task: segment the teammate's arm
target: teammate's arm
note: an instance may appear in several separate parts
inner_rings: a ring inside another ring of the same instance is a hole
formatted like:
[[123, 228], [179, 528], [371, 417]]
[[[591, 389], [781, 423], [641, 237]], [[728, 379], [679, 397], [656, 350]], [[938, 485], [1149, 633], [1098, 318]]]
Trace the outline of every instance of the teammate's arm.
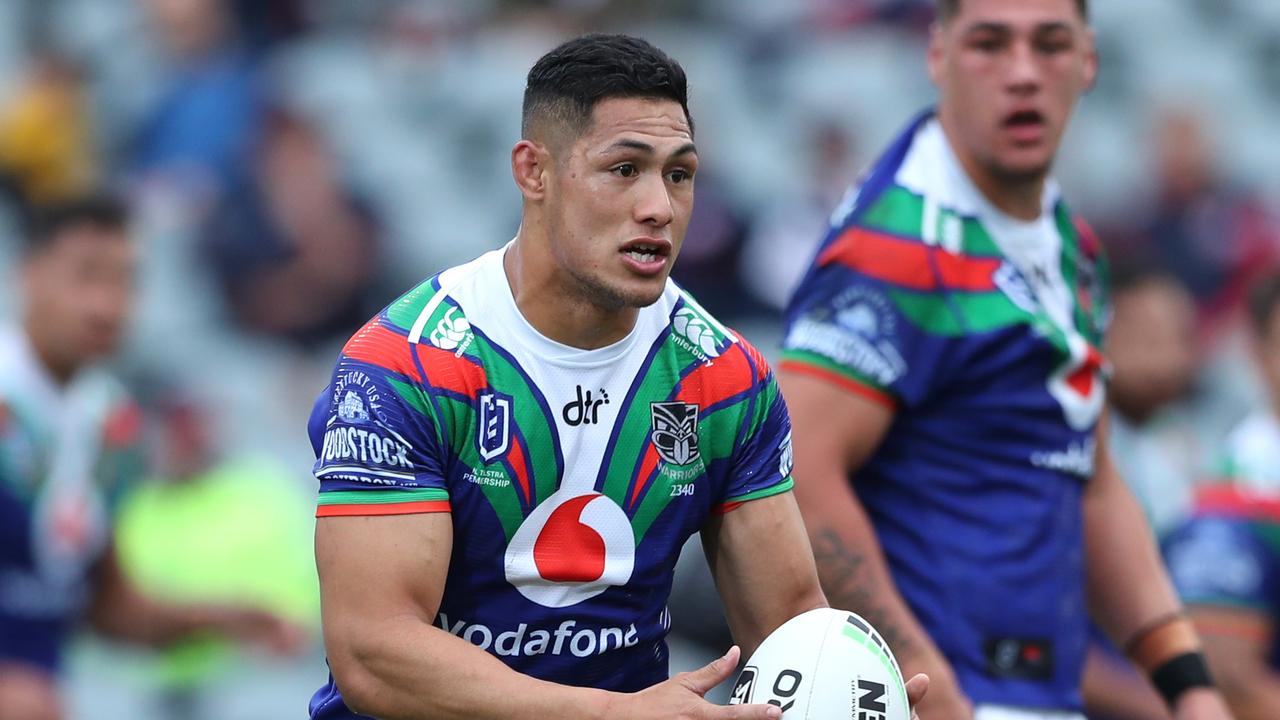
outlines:
[[810, 538], [822, 588], [831, 606], [855, 611], [869, 620], [889, 643], [906, 675], [921, 671], [930, 677], [929, 692], [918, 711], [927, 720], [952, 720], [972, 717], [971, 705], [959, 689], [952, 670], [905, 603], [894, 584], [868, 516], [848, 484], [849, 474], [864, 464], [886, 435], [895, 414], [890, 407], [833, 387], [830, 383], [783, 367], [777, 375], [791, 415], [797, 481], [794, 492]]
[[156, 600], [138, 591], [132, 584], [121, 569], [115, 549], [111, 545], [94, 569], [92, 594], [86, 617], [91, 626], [100, 633], [118, 640], [154, 647], [162, 647], [197, 633], [216, 633], [238, 641], [262, 645], [275, 652], [284, 654], [296, 651], [304, 640], [303, 632], [272, 613], [249, 608], [209, 604], [174, 604]]
[[[1190, 622], [1175, 619], [1181, 611], [1181, 607], [1161, 561], [1143, 512], [1114, 467], [1107, 443], [1108, 416], [1104, 413], [1096, 433], [1095, 473], [1086, 489], [1083, 510], [1089, 597], [1093, 617], [1118, 646], [1125, 648], [1138, 666], [1148, 673], [1181, 654], [1200, 650], [1200, 640]], [[1174, 710], [1179, 719], [1229, 717], [1218, 693], [1209, 688], [1196, 688], [1182, 693]]]
[[325, 644], [332, 673], [347, 705], [358, 713], [391, 720], [594, 718], [653, 720], [672, 718], [740, 720], [777, 720], [779, 710], [763, 705], [713, 706], [700, 696], [733, 673], [738, 657], [737, 650], [695, 672], [682, 674], [634, 695], [552, 684], [515, 672], [487, 652], [432, 625], [443, 593], [452, 546], [451, 515], [444, 513], [374, 517], [324, 517], [317, 519], [316, 556], [320, 580]]
[[1237, 720], [1271, 720], [1280, 706], [1280, 675], [1267, 661], [1277, 639], [1275, 624], [1265, 613], [1251, 609], [1211, 606], [1191, 605], [1189, 615], [1199, 631], [1215, 679]]

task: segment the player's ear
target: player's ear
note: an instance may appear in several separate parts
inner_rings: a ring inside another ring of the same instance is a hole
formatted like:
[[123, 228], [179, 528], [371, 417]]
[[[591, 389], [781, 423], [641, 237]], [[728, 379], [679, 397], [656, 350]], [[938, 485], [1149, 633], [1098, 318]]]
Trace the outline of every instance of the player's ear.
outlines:
[[930, 26], [929, 40], [926, 57], [928, 70], [931, 80], [936, 88], [941, 88], [940, 81], [942, 70], [945, 36], [945, 28], [941, 22], [935, 22]]
[[513, 178], [522, 195], [528, 200], [540, 200], [545, 196], [546, 176], [550, 162], [550, 156], [545, 146], [523, 138], [514, 147], [511, 154], [511, 162]]
[[1084, 69], [1084, 87], [1085, 91], [1092, 90], [1095, 84], [1099, 70], [1099, 59], [1096, 42], [1096, 33], [1091, 27], [1087, 32], [1085, 37], [1086, 47], [1086, 53]]

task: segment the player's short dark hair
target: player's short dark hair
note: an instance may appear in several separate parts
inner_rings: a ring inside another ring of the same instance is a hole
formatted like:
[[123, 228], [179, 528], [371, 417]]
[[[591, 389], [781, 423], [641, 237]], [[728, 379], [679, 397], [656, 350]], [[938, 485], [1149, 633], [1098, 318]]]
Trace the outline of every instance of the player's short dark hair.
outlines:
[[[949, 21], [955, 17], [959, 10], [962, 0], [937, 0], [936, 7], [936, 16], [938, 21], [944, 23]], [[1089, 17], [1088, 6], [1088, 0], [1074, 0], [1081, 17], [1087, 21]]]
[[50, 248], [63, 233], [72, 228], [86, 226], [101, 230], [118, 231], [127, 229], [129, 218], [128, 207], [122, 199], [111, 193], [100, 192], [34, 207], [28, 210], [25, 226], [25, 255], [30, 257]]
[[589, 126], [596, 103], [609, 98], [640, 98], [673, 100], [681, 106], [692, 131], [693, 123], [688, 107], [687, 79], [683, 68], [674, 60], [645, 40], [621, 34], [587, 34], [565, 42], [542, 56], [529, 71], [523, 99], [522, 133], [527, 139], [543, 121], [559, 121], [577, 135]]
[[1268, 335], [1272, 327], [1275, 314], [1280, 308], [1280, 268], [1275, 268], [1251, 287], [1248, 298], [1248, 307], [1250, 319], [1254, 330], [1258, 335], [1264, 337]]

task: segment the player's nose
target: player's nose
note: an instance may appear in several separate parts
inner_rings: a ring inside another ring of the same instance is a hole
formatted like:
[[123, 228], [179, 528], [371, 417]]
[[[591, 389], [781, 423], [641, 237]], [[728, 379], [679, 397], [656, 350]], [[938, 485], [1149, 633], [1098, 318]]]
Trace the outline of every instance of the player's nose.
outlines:
[[1020, 93], [1026, 93], [1038, 90], [1042, 81], [1042, 69], [1039, 64], [1036, 50], [1029, 41], [1022, 41], [1013, 43], [1010, 53], [1006, 76], [1006, 84], [1010, 90]]
[[634, 218], [639, 223], [658, 227], [662, 227], [672, 222], [674, 215], [674, 208], [669, 191], [663, 178], [657, 174], [648, 176], [637, 183], [634, 211]]

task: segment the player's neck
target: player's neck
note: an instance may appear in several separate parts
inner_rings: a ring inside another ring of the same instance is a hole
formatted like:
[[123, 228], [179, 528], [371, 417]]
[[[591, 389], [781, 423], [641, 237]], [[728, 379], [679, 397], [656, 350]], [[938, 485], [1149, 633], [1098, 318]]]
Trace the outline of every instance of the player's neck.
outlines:
[[1002, 177], [978, 161], [971, 153], [966, 151], [953, 140], [953, 135], [947, 131], [947, 124], [942, 122], [943, 130], [953, 154], [959, 161], [963, 170], [980, 193], [999, 211], [1017, 220], [1030, 221], [1039, 219], [1043, 212], [1043, 196], [1047, 179], [1045, 174], [1022, 177]]
[[539, 252], [528, 247], [533, 239], [520, 237], [506, 252], [503, 259], [503, 268], [518, 310], [532, 327], [544, 337], [567, 346], [584, 350], [592, 350], [608, 346], [625, 338], [635, 325], [639, 309], [627, 307], [614, 310], [601, 308], [558, 282], [550, 263], [539, 261]]
[[38, 331], [40, 324], [28, 317], [24, 320], [22, 331], [26, 336], [38, 363], [58, 385], [66, 385], [74, 376], [79, 368], [76, 364], [61, 361], [53, 348], [53, 343]]

